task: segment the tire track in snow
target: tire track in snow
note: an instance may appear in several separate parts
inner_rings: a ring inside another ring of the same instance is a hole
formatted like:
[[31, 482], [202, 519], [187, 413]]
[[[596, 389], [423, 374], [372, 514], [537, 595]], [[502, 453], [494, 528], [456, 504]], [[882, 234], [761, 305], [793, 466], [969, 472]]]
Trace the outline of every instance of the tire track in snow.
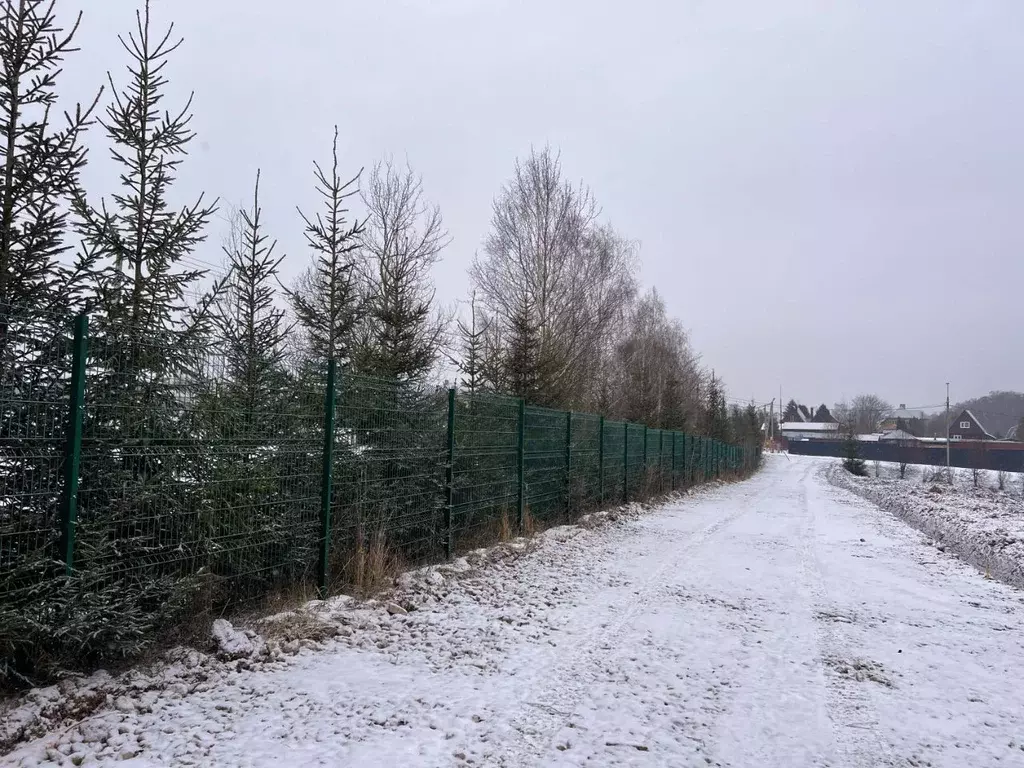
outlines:
[[832, 725], [837, 756], [845, 768], [874, 768], [897, 765], [897, 761], [882, 736], [879, 717], [872, 701], [870, 689], [865, 686], [877, 684], [870, 681], [842, 680], [825, 667], [829, 660], [852, 661], [849, 650], [834, 622], [822, 617], [842, 615], [836, 605], [829, 598], [819, 560], [815, 549], [816, 525], [814, 509], [819, 500], [816, 492], [813, 505], [811, 495], [817, 480], [813, 466], [808, 465], [800, 479], [800, 500], [805, 522], [801, 537], [801, 556], [806, 585], [810, 592], [818, 618], [815, 623], [826, 690], [826, 704]]
[[[553, 665], [540, 677], [547, 682], [539, 695], [534, 695], [510, 721], [510, 727], [523, 738], [501, 762], [502, 766], [536, 766], [550, 748], [555, 735], [569, 720], [589, 689], [598, 680], [596, 671], [618, 648], [618, 643], [631, 621], [651, 603], [654, 598], [666, 589], [664, 574], [681, 559], [748, 511], [742, 507], [715, 521], [692, 532], [659, 538], [660, 545], [653, 559], [657, 566], [630, 597], [611, 606], [602, 616], [610, 617], [601, 630], [591, 635], [591, 640], [578, 647], [567, 660]], [[663, 511], [670, 514], [676, 511], [673, 506]]]
[[723, 652], [722, 663], [730, 665], [733, 676], [730, 701], [716, 724], [714, 756], [717, 765], [739, 768], [750, 766], [798, 766], [822, 768], [833, 764], [827, 760], [834, 743], [832, 724], [827, 713], [826, 690], [821, 673], [814, 601], [804, 566], [805, 515], [801, 507], [801, 468], [783, 464], [781, 483], [778, 476], [756, 518], [736, 536], [719, 542], [719, 552], [705, 554], [724, 563], [750, 563], [758, 575], [747, 579], [731, 577], [727, 567], [709, 577], [750, 605], [740, 631], [721, 626], [718, 631], [741, 635], [741, 648]]

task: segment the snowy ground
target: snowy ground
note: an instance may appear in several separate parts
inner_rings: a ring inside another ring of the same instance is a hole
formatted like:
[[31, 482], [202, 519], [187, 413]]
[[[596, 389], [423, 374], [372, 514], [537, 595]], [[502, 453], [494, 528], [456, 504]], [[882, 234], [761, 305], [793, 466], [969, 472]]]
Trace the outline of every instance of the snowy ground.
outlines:
[[1010, 473], [1004, 474], [1002, 490], [996, 472], [978, 471], [977, 482], [970, 470], [954, 470], [953, 484], [935, 480], [936, 473], [945, 473], [944, 468], [909, 465], [903, 479], [899, 477], [898, 464], [868, 465], [869, 477], [856, 478], [841, 470], [838, 461], [832, 461], [830, 478], [834, 484], [849, 489], [900, 517], [933, 539], [937, 546], [956, 554], [988, 575], [1024, 589], [1024, 499], [1021, 492], [1021, 477]]
[[751, 481], [704, 492], [637, 517], [594, 529], [556, 529], [532, 553], [506, 547], [498, 558], [427, 571], [408, 583], [403, 604], [416, 610], [392, 615], [383, 604], [356, 608], [341, 600], [322, 607], [322, 618], [342, 633], [322, 646], [242, 671], [227, 671], [225, 664], [184, 659], [209, 671], [196, 685], [130, 694], [84, 723], [24, 745], [6, 759], [15, 765], [61, 764], [155, 766], [712, 766], [797, 768], [801, 766], [1024, 766], [1024, 594], [992, 580], [921, 541], [922, 536], [877, 507], [825, 481], [820, 460], [777, 456]]

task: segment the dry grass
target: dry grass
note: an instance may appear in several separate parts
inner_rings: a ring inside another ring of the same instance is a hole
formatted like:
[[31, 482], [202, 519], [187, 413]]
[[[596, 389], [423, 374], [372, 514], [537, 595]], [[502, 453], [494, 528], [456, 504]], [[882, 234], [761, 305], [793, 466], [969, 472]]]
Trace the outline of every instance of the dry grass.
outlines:
[[498, 521], [498, 541], [503, 542], [507, 542], [512, 539], [513, 535], [511, 522], [507, 507], [503, 507]]
[[357, 535], [354, 545], [346, 550], [336, 548], [333, 558], [335, 567], [331, 569], [337, 576], [330, 590], [333, 595], [344, 591], [346, 587], [351, 588], [358, 595], [363, 597], [374, 594], [392, 586], [396, 578], [407, 568], [400, 553], [389, 544], [384, 527], [367, 536], [361, 534]]
[[258, 622], [258, 628], [261, 635], [268, 641], [275, 640], [281, 643], [306, 640], [321, 642], [337, 636], [339, 630], [337, 625], [324, 620], [308, 610], [301, 609], [288, 612], [278, 617]]
[[533, 536], [538, 532], [539, 528], [538, 523], [531, 513], [529, 506], [526, 506], [524, 511], [522, 531], [522, 535], [529, 537]]

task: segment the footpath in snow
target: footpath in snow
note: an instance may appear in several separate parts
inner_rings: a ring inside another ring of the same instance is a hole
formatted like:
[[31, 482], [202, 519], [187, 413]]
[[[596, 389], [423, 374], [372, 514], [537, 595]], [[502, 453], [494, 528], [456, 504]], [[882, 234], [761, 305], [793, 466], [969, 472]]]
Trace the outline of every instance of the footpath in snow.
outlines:
[[0, 759], [13, 765], [250, 766], [702, 766], [797, 768], [801, 766], [1024, 766], [1024, 594], [983, 575], [924, 542], [921, 534], [865, 500], [829, 484], [818, 460], [770, 456], [765, 470], [747, 482], [710, 490], [597, 528], [555, 529], [531, 552], [515, 546], [408, 578], [398, 604], [355, 605], [340, 599], [318, 607], [336, 637], [246, 671], [196, 654], [180, 662], [202, 670], [190, 683], [128, 693], [80, 725], [46, 734]]

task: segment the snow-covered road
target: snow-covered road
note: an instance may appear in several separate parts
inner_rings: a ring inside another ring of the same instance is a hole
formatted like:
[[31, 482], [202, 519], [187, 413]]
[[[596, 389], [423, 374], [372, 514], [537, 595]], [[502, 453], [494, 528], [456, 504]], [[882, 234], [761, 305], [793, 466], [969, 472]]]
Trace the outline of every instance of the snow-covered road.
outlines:
[[402, 617], [367, 608], [352, 621], [353, 636], [318, 651], [305, 651], [282, 668], [227, 674], [219, 684], [184, 696], [154, 695], [136, 712], [112, 712], [89, 723], [108, 736], [54, 750], [54, 739], [41, 739], [9, 757], [34, 765], [45, 753], [76, 752], [83, 764], [262, 766], [712, 766], [796, 768], [803, 766], [1024, 766], [1024, 594], [991, 580], [922, 542], [922, 536], [867, 502], [825, 483], [816, 460], [770, 456], [764, 471], [747, 482], [704, 491], [621, 524], [552, 534], [538, 551], [454, 577], [429, 605]]

